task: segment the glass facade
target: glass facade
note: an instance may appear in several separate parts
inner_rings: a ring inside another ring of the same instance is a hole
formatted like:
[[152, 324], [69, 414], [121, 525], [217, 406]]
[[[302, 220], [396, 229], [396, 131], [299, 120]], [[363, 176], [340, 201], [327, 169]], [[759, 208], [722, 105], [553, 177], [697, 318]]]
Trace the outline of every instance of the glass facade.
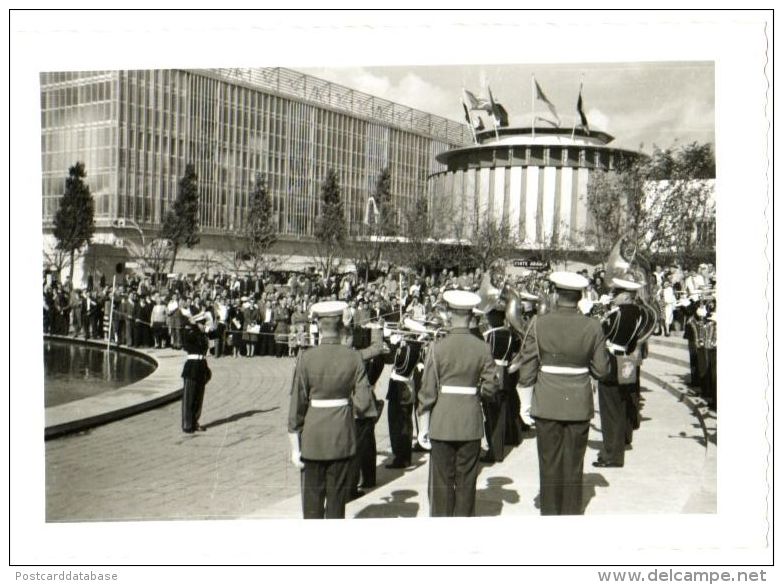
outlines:
[[176, 195], [178, 181], [188, 163], [194, 163], [199, 180], [202, 232], [218, 234], [242, 231], [256, 172], [266, 173], [281, 236], [311, 236], [318, 213], [321, 182], [330, 168], [338, 171], [350, 231], [359, 233], [368, 195], [373, 191], [380, 170], [390, 167], [395, 206], [400, 214], [420, 195], [426, 194], [428, 176], [446, 168], [435, 160], [436, 153], [471, 142], [466, 126], [282, 68], [243, 70], [158, 70], [42, 73], [41, 77], [43, 217], [45, 227], [53, 219], [69, 168], [76, 160], [85, 162], [88, 182], [96, 201], [96, 220], [131, 219], [149, 231], [158, 227]]

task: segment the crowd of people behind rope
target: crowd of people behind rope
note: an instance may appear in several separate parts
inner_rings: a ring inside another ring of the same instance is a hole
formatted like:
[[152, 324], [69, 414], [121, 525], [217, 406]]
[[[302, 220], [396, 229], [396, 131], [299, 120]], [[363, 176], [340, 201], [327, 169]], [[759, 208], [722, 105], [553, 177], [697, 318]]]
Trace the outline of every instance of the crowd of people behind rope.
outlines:
[[[115, 293], [103, 276], [95, 285], [91, 276], [85, 289], [73, 288], [46, 278], [43, 290], [43, 321], [45, 333], [79, 336], [89, 339], [105, 339], [109, 332], [113, 342], [125, 346], [182, 349], [181, 333], [188, 317], [200, 313], [207, 313], [206, 331], [209, 338], [209, 354], [214, 357], [295, 356], [300, 348], [315, 345], [317, 327], [310, 314], [310, 307], [318, 301], [339, 300], [349, 302], [342, 323], [352, 331], [359, 347], [368, 345], [370, 332], [366, 325], [373, 323], [398, 323], [405, 315], [421, 322], [435, 320], [436, 309], [446, 290], [478, 290], [482, 277], [481, 269], [459, 274], [452, 270], [444, 270], [425, 276], [403, 271], [389, 271], [366, 284], [354, 273], [324, 277], [315, 273], [270, 273], [262, 277], [228, 275], [174, 275], [157, 284], [149, 277], [130, 274], [118, 275]], [[692, 384], [703, 388], [710, 399], [709, 384], [702, 383], [707, 369], [699, 365], [700, 349], [711, 342], [695, 327], [716, 311], [714, 295], [703, 296], [703, 291], [714, 291], [716, 280], [714, 266], [703, 264], [697, 268], [685, 270], [676, 265], [655, 268], [651, 299], [658, 307], [660, 314], [658, 334], [669, 335], [674, 328], [685, 331], [691, 357]], [[599, 267], [590, 275], [586, 269], [580, 271], [590, 282], [584, 296], [583, 312], [591, 312], [591, 307], [599, 307], [610, 291], [605, 272]], [[546, 297], [551, 291], [548, 273], [533, 271], [516, 283], [531, 293]]]

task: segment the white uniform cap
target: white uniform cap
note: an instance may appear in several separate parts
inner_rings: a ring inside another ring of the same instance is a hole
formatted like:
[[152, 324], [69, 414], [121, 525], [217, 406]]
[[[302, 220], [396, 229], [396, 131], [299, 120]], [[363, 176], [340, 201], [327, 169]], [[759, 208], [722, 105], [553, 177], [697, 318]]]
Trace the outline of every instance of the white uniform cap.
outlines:
[[311, 309], [312, 314], [316, 317], [321, 317], [342, 316], [343, 312], [348, 305], [342, 301], [326, 301], [314, 304]]
[[612, 278], [612, 284], [613, 288], [621, 289], [631, 291], [636, 291], [642, 287], [644, 283], [638, 283], [631, 280], [622, 279], [614, 277], [616, 278]]
[[589, 284], [588, 280], [583, 276], [572, 272], [561, 271], [550, 274], [549, 279], [554, 284], [556, 288], [567, 290], [584, 290]]
[[451, 309], [470, 311], [481, 302], [481, 298], [476, 294], [472, 292], [460, 290], [449, 290], [443, 293], [443, 300], [448, 304]]

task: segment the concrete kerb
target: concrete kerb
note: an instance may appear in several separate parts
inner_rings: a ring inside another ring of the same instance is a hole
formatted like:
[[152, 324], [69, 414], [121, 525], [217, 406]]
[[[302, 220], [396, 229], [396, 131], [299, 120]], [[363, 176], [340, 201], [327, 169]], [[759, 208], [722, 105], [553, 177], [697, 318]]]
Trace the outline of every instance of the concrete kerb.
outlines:
[[[112, 346], [113, 350], [137, 356], [154, 364], [156, 368], [150, 375], [134, 383], [90, 397], [51, 407], [45, 408], [45, 425], [44, 436], [45, 440], [84, 430], [137, 414], [180, 399], [182, 391], [181, 370], [181, 361], [173, 358], [181, 357], [181, 352], [173, 350], [163, 350], [153, 353], [135, 348]], [[98, 340], [83, 340], [67, 336], [55, 335], [45, 335], [44, 339], [57, 340], [100, 348], [106, 348], [106, 342]]]

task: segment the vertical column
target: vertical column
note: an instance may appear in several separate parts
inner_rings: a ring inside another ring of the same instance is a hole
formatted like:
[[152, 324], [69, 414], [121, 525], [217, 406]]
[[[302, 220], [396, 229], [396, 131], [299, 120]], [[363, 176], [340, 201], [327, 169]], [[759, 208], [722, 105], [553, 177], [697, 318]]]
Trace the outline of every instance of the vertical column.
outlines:
[[464, 237], [471, 232], [475, 224], [476, 210], [476, 181], [477, 177], [476, 169], [469, 169], [464, 176], [464, 194], [465, 192], [463, 211], [463, 231], [459, 236]]
[[491, 169], [491, 171], [494, 178], [493, 206], [494, 221], [499, 225], [503, 222], [505, 216], [507, 220], [507, 212], [505, 180], [506, 169], [502, 167]]
[[562, 236], [570, 241], [572, 238], [571, 228], [572, 220], [572, 210], [571, 206], [572, 194], [572, 190], [573, 168], [563, 166], [560, 170], [560, 187], [559, 191], [560, 209], [559, 220], [560, 224], [559, 229]]
[[531, 245], [535, 243], [536, 239], [536, 231], [540, 169], [536, 166], [527, 167], [525, 193], [525, 243]]
[[542, 232], [541, 243], [545, 245], [551, 244], [552, 235], [555, 221], [555, 209], [557, 174], [558, 169], [552, 166], [548, 166], [543, 169], [542, 210]]
[[575, 184], [576, 188], [576, 195], [575, 199], [576, 209], [575, 217], [576, 221], [576, 230], [579, 235], [585, 235], [587, 212], [587, 195], [588, 169], [584, 168], [578, 168]]
[[520, 234], [520, 213], [522, 194], [522, 179], [523, 171], [522, 167], [515, 166], [508, 169], [508, 182], [506, 186], [508, 193], [508, 220], [511, 233], [520, 237], [524, 237]]
[[485, 217], [489, 217], [492, 211], [493, 205], [491, 186], [492, 186], [491, 175], [493, 169], [489, 168], [480, 168], [478, 172], [477, 199], [477, 206], [478, 220], [482, 221]]

